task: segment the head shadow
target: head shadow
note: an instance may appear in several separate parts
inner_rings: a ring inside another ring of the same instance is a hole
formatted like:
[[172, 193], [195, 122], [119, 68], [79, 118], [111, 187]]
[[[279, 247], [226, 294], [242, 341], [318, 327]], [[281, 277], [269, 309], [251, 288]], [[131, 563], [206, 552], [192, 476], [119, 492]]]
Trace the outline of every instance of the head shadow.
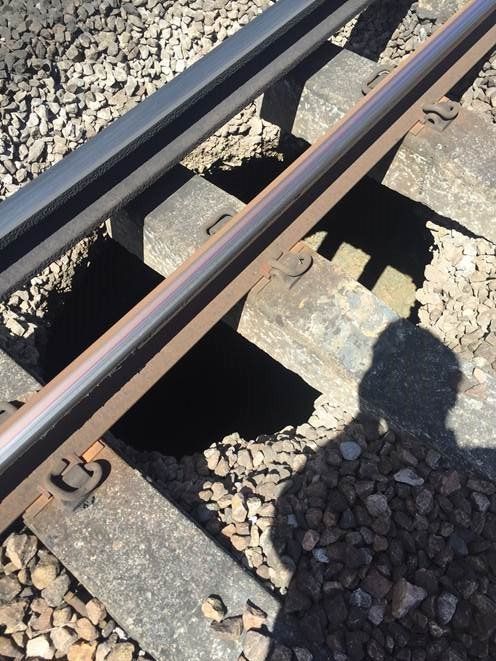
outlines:
[[420, 439], [441, 443], [445, 450], [453, 448], [456, 444], [455, 436], [449, 428], [449, 413], [455, 406], [462, 377], [460, 364], [456, 355], [428, 330], [414, 326], [404, 319], [390, 323], [374, 344], [370, 366], [361, 379], [358, 388], [360, 411], [378, 417], [384, 417], [390, 425], [413, 435]]
[[[272, 530], [269, 548], [272, 577], [277, 577], [284, 594], [280, 617], [275, 626], [275, 637], [289, 642], [288, 629], [294, 625], [316, 661], [376, 658], [368, 646], [378, 646], [394, 633], [411, 639], [413, 646], [427, 645], [430, 639], [415, 629], [409, 632], [401, 621], [392, 615], [391, 594], [393, 584], [402, 577], [415, 583], [415, 572], [426, 564], [421, 549], [409, 548], [415, 557], [399, 569], [393, 557], [400, 547], [413, 543], [403, 513], [400, 497], [414, 501], [421, 487], [395, 481], [394, 474], [411, 467], [419, 480], [430, 488], [430, 467], [424, 462], [429, 447], [451, 456], [457, 446], [456, 437], [450, 426], [450, 413], [456, 405], [462, 374], [457, 356], [428, 330], [414, 327], [406, 320], [397, 320], [388, 325], [374, 343], [370, 365], [362, 374], [357, 389], [359, 409], [347, 424], [337, 428], [336, 432], [316, 440], [317, 450], [308, 450], [306, 466], [286, 483], [276, 503], [276, 524]], [[388, 514], [375, 519], [367, 507], [366, 498], [377, 493]], [[374, 623], [369, 617], [369, 610], [375, 606], [382, 615]], [[416, 526], [416, 514], [409, 504], [405, 512]], [[342, 451], [341, 444], [348, 441], [350, 455]], [[369, 582], [377, 592], [372, 595], [367, 592]]]

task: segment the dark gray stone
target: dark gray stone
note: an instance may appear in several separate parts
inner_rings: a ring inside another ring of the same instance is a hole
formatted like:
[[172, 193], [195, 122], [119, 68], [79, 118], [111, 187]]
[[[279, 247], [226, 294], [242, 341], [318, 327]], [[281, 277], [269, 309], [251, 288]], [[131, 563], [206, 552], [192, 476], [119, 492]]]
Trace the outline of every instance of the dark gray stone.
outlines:
[[354, 441], [344, 441], [340, 443], [339, 448], [343, 459], [350, 461], [356, 460], [362, 454], [362, 450], [359, 444]]

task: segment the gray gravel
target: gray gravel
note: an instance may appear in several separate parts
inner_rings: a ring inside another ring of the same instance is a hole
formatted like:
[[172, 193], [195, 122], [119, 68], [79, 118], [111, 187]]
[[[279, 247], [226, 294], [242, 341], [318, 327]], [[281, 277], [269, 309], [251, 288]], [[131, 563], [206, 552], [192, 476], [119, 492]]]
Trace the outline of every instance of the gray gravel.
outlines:
[[488, 61], [485, 62], [476, 79], [464, 94], [461, 99], [462, 105], [485, 115], [489, 121], [496, 122], [496, 51], [491, 54]]
[[[246, 441], [234, 433], [203, 452], [179, 460], [159, 454], [128, 451], [129, 455], [154, 482], [190, 513], [272, 589], [281, 594], [286, 611], [297, 613], [307, 637], [336, 661], [385, 660], [421, 661], [439, 659], [454, 661], [496, 658], [496, 590], [494, 544], [496, 537], [496, 487], [476, 474], [454, 469], [439, 453], [410, 437], [394, 433], [385, 422], [346, 416], [321, 396], [309, 424]], [[351, 443], [360, 447], [360, 456], [343, 457], [343, 443]]]
[[27, 532], [12, 533], [0, 547], [0, 659], [66, 659], [74, 661], [131, 661], [135, 659], [150, 660], [112, 619], [102, 604], [87, 594], [35, 537]]
[[482, 238], [473, 238], [465, 235], [454, 229], [448, 229], [432, 223], [427, 223], [434, 239], [433, 260], [425, 269], [425, 281], [423, 286], [417, 293], [417, 298], [420, 303], [419, 318], [422, 326], [434, 333], [443, 343], [463, 358], [473, 360], [477, 366], [483, 369], [496, 371], [496, 246]]
[[441, 23], [443, 19], [438, 12], [426, 11], [419, 7], [419, 3], [413, 3], [409, 0], [382, 0], [382, 2], [374, 3], [357, 17], [348, 23], [332, 40], [336, 44], [349, 49], [371, 60], [395, 64], [411, 52], [434, 31], [435, 27]]
[[226, 2], [215, 0], [178, 1], [138, 0], [122, 3], [115, 0], [74, 0], [69, 3], [55, 0], [39, 3], [28, 0], [0, 0], [0, 199], [15, 191], [18, 187], [85, 141], [110, 122], [185, 69], [190, 64], [250, 20], [268, 3], [264, 0]]

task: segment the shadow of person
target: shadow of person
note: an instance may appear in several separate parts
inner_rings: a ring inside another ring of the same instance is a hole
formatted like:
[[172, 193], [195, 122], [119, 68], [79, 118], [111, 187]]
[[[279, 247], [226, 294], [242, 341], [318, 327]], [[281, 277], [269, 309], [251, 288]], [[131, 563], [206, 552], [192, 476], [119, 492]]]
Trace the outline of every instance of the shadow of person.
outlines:
[[399, 320], [390, 324], [380, 336], [374, 346], [371, 365], [361, 380], [358, 390], [361, 411], [384, 417], [393, 425], [421, 439], [439, 443], [446, 449], [455, 449], [457, 444], [455, 436], [446, 423], [450, 410], [455, 406], [458, 388], [462, 377], [459, 363], [456, 355], [429, 331], [412, 326], [408, 321]]
[[[373, 660], [422, 661], [441, 658], [458, 661], [470, 658], [469, 648], [475, 646], [481, 655], [487, 647], [488, 634], [481, 631], [479, 641], [470, 629], [477, 608], [470, 600], [482, 580], [480, 574], [484, 569], [493, 577], [496, 566], [495, 560], [474, 561], [468, 549], [490, 551], [481, 533], [489, 500], [484, 494], [469, 497], [464, 475], [442, 465], [441, 448], [446, 454], [456, 447], [456, 437], [447, 424], [450, 410], [455, 406], [461, 373], [456, 355], [429, 332], [401, 320], [390, 324], [374, 344], [371, 363], [358, 385], [359, 411], [345, 424], [337, 425], [331, 433], [322, 428], [310, 428], [305, 446], [306, 465], [284, 484], [276, 503], [276, 523], [262, 542], [273, 582], [285, 593], [280, 621], [295, 617], [312, 657], [301, 651], [298, 659]], [[285, 435], [289, 443], [303, 448], [303, 439], [296, 433]], [[280, 647], [272, 658], [296, 658], [282, 655]], [[492, 618], [488, 631], [496, 630], [496, 618]], [[276, 622], [275, 639], [284, 630]]]

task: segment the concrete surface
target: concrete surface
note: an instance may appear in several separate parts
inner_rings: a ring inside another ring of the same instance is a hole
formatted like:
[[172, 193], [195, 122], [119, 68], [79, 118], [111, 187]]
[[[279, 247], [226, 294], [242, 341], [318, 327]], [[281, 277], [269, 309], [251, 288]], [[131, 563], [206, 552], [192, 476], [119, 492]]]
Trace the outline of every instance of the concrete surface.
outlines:
[[[108, 477], [94, 494], [87, 507], [70, 513], [55, 498], [37, 514], [27, 514], [26, 523], [40, 539], [92, 594], [103, 602], [110, 614], [141, 647], [160, 661], [236, 661], [241, 649], [239, 642], [221, 640], [215, 637], [201, 611], [201, 602], [211, 594], [220, 596], [228, 609], [228, 615], [241, 614], [248, 599], [261, 608], [269, 615], [268, 628], [272, 628], [279, 609], [279, 601], [266, 590], [210, 537], [140, 475], [106, 447], [96, 459], [111, 467]], [[278, 631], [283, 638], [283, 624], [278, 616]]]
[[[482, 115], [462, 108], [459, 117], [441, 133], [425, 126], [418, 134], [409, 133], [394, 153], [388, 155], [371, 174], [390, 188], [425, 205], [437, 213], [456, 221], [475, 234], [496, 243], [496, 225], [493, 221], [496, 214], [496, 126]], [[309, 60], [303, 62], [284, 80], [265, 93], [261, 108], [261, 116], [300, 138], [312, 143], [334, 124], [363, 97], [361, 89], [363, 83], [377, 67], [375, 63], [355, 53], [326, 44]]]
[[15, 400], [29, 392], [36, 390], [40, 387], [39, 382], [21, 367], [4, 351], [0, 350], [0, 400], [7, 401], [11, 401]]
[[[452, 456], [457, 455], [463, 462], [476, 465], [485, 473], [496, 479], [496, 463], [492, 458], [492, 449], [496, 448], [496, 435], [493, 422], [496, 405], [496, 379], [468, 363], [461, 364], [452, 352], [429, 333], [401, 319], [373, 294], [318, 254], [313, 253], [313, 266], [288, 292], [274, 279], [261, 290], [254, 289], [243, 303], [236, 306], [224, 320], [243, 336], [300, 376], [318, 391], [329, 394], [348, 410], [365, 409], [393, 420], [398, 428], [424, 439]], [[142, 246], [146, 264], [166, 277], [203, 242], [204, 238], [197, 226], [202, 226], [203, 206], [196, 203], [207, 189], [212, 204], [217, 208], [223, 208], [222, 197], [231, 204], [232, 198], [199, 177], [188, 180], [189, 193], [194, 189], [195, 196], [188, 196], [178, 190], [176, 200], [170, 199], [140, 215], [136, 211], [113, 220], [114, 233], [128, 250], [139, 255]]]

